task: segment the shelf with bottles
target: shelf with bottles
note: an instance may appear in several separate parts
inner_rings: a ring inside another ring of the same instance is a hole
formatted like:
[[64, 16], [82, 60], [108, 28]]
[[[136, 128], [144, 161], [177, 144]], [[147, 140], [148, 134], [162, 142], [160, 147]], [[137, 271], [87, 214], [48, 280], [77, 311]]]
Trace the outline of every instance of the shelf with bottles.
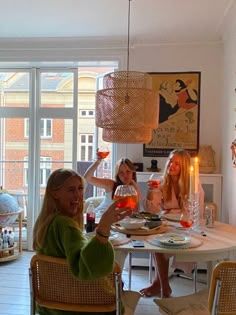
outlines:
[[[2, 242], [1, 246], [0, 247], [0, 262], [4, 262], [16, 259], [22, 255], [22, 221], [23, 211], [21, 210], [17, 212], [0, 214], [0, 233], [3, 233], [2, 241], [0, 243]], [[19, 229], [19, 241], [16, 243], [12, 237], [13, 236], [16, 229]], [[15, 225], [14, 223], [17, 218], [18, 218], [17, 223], [19, 224]], [[7, 238], [3, 242], [3, 237]], [[7, 241], [8, 245], [7, 247], [6, 243]], [[5, 245], [2, 243], [5, 242]]]

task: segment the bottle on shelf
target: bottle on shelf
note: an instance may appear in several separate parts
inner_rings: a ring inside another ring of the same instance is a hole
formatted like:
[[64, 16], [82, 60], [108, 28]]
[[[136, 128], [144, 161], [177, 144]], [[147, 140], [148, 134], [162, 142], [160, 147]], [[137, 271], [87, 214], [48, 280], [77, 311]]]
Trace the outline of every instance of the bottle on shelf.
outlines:
[[0, 234], [0, 250], [3, 249], [3, 235], [1, 231]]
[[9, 237], [8, 232], [5, 228], [3, 235], [3, 249], [9, 248], [8, 247], [8, 239]]
[[[0, 227], [0, 243], [2, 239], [2, 249], [0, 245], [0, 263], [2, 262], [14, 260], [18, 258], [22, 255], [23, 251], [22, 250], [22, 214], [19, 210], [19, 212], [13, 213], [9, 216], [9, 214], [8, 213], [4, 214], [0, 214], [0, 221], [4, 220], [4, 225], [2, 224]], [[17, 227], [14, 225], [11, 226], [11, 222], [7, 219], [12, 215], [14, 215], [18, 216], [17, 225]], [[17, 234], [20, 236], [16, 238], [19, 239], [19, 242], [14, 239], [16, 229], [17, 229]], [[6, 220], [7, 224], [5, 224]]]
[[[9, 232], [8, 243], [9, 250], [9, 254], [12, 255], [14, 254], [14, 248], [13, 248], [14, 246], [14, 232], [10, 230]], [[12, 249], [10, 249], [11, 247]]]
[[94, 205], [92, 201], [89, 204], [88, 209], [87, 207], [86, 220], [86, 231], [87, 233], [92, 232], [95, 230], [95, 219], [96, 215]]
[[3, 235], [1, 229], [0, 230], [0, 258], [4, 257], [3, 256], [3, 250], [2, 252], [3, 246]]

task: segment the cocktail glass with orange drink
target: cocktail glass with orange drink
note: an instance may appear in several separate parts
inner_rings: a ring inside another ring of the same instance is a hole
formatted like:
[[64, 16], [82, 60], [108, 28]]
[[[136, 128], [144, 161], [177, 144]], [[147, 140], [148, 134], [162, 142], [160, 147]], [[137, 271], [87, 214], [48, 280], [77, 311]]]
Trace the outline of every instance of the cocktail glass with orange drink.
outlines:
[[188, 201], [184, 203], [184, 205], [180, 218], [180, 223], [182, 226], [183, 227], [190, 230], [190, 229], [193, 225], [194, 221], [194, 205], [190, 202], [192, 201]]
[[130, 207], [132, 211], [136, 208], [138, 201], [138, 196], [137, 192], [134, 187], [135, 186], [129, 185], [119, 185], [116, 189], [113, 199], [116, 200], [121, 199], [119, 203], [118, 201], [117, 207], [119, 208], [123, 208]]
[[104, 159], [108, 156], [110, 152], [108, 146], [100, 146], [97, 151], [97, 155], [100, 159]]
[[151, 188], [159, 188], [161, 184], [162, 178], [162, 176], [161, 175], [157, 173], [153, 173], [148, 180], [148, 186]]

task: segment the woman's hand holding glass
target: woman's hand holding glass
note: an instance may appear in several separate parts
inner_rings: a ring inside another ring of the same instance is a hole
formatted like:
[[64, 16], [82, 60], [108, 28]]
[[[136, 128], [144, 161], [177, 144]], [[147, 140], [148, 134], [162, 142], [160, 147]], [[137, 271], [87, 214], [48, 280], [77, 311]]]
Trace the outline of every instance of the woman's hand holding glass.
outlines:
[[114, 200], [113, 204], [109, 206], [109, 207], [102, 216], [100, 220], [96, 231], [99, 238], [102, 242], [104, 242], [103, 238], [106, 238], [106, 236], [110, 235], [110, 229], [112, 224], [122, 220], [126, 217], [131, 215], [133, 210], [137, 207], [138, 203], [138, 193], [133, 185], [119, 185], [116, 189], [115, 193], [113, 198]]
[[108, 146], [100, 146], [97, 150], [97, 155], [98, 159], [102, 160], [106, 158], [109, 154], [110, 152]]
[[148, 189], [147, 193], [146, 198], [143, 203], [145, 211], [147, 211], [154, 214], [157, 214], [161, 212], [161, 208], [163, 196], [162, 192], [160, 188], [162, 179], [162, 177], [161, 175], [157, 173], [153, 173], [148, 180], [147, 185], [148, 183]]
[[[118, 206], [120, 202], [120, 198], [112, 203], [104, 213], [101, 218], [98, 224], [97, 229], [105, 235], [110, 235], [110, 231], [111, 227], [112, 224], [123, 219], [127, 216], [130, 216], [131, 212], [131, 208], [126, 206], [122, 207]], [[124, 197], [124, 200], [129, 198]]]
[[148, 187], [151, 189], [155, 189], [160, 187], [162, 179], [162, 176], [160, 174], [154, 173], [153, 173], [148, 180]]
[[117, 207], [119, 208], [123, 208], [130, 207], [133, 212], [137, 206], [138, 202], [138, 195], [133, 185], [119, 185], [116, 189], [113, 199], [120, 201], [117, 203]]

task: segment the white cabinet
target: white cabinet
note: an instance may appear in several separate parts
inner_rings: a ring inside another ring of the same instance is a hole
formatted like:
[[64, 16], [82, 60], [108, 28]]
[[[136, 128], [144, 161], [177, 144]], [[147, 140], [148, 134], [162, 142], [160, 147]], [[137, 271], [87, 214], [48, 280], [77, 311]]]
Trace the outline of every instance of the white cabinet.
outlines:
[[207, 202], [213, 202], [217, 205], [218, 211], [218, 220], [221, 221], [222, 217], [222, 185], [223, 179], [222, 174], [200, 174], [200, 181], [202, 185], [205, 195], [204, 201]]
[[[204, 201], [207, 202], [213, 202], [217, 205], [218, 211], [218, 220], [221, 221], [222, 215], [221, 216], [222, 198], [222, 174], [200, 174], [200, 181], [202, 185], [205, 195]], [[151, 174], [151, 172], [137, 172], [137, 178], [138, 184], [142, 192], [143, 198], [146, 194], [147, 188], [147, 182]]]

